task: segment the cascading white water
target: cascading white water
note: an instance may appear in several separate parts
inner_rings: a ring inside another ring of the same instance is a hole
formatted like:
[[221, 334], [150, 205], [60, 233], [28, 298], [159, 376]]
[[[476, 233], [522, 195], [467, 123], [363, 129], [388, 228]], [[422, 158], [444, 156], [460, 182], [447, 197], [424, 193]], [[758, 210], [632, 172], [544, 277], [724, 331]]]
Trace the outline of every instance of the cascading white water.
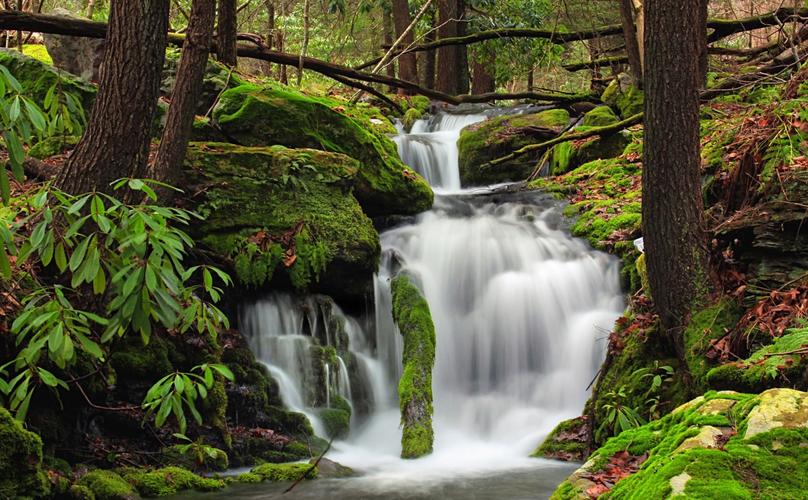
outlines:
[[[482, 115], [441, 115], [416, 122], [410, 133], [395, 137], [402, 159], [439, 188], [434, 208], [410, 223], [382, 233], [383, 260], [375, 282], [375, 339], [354, 318], [344, 317], [345, 331], [359, 377], [347, 377], [348, 368], [341, 359], [334, 387], [341, 395], [354, 393], [351, 380], [360, 380], [372, 396], [371, 415], [346, 441], [335, 443], [329, 457], [364, 473], [333, 498], [345, 498], [423, 488], [422, 498], [433, 498], [433, 488], [457, 478], [502, 477], [524, 469], [537, 476], [560, 477], [555, 464], [526, 456], [558, 422], [580, 414], [587, 396], [587, 388], [604, 356], [607, 333], [623, 309], [616, 259], [595, 251], [566, 233], [557, 202], [540, 194], [516, 196], [460, 189], [456, 141], [462, 128], [486, 118]], [[402, 268], [417, 278], [429, 304], [437, 333], [436, 359], [433, 382], [435, 442], [433, 454], [417, 460], [400, 460], [399, 409], [394, 397], [401, 368], [401, 339], [393, 322], [389, 279]], [[244, 309], [242, 320], [258, 358], [268, 363], [280, 384], [285, 404], [314, 416], [306, 407], [305, 394], [304, 342], [313, 342], [303, 329], [303, 313], [296, 313], [290, 297], [280, 294]], [[335, 342], [326, 324], [327, 344]], [[309, 326], [321, 320], [309, 313]], [[503, 479], [503, 489], [511, 486], [509, 479]]]

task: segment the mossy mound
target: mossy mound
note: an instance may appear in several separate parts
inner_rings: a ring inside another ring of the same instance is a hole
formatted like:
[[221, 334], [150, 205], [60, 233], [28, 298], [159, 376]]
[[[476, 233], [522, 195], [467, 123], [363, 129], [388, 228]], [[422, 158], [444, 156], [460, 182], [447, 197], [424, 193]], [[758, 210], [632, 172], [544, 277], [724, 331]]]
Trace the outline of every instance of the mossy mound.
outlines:
[[43, 103], [50, 88], [58, 82], [63, 91], [67, 91], [78, 97], [86, 113], [89, 113], [98, 90], [92, 85], [71, 74], [58, 70], [54, 67], [41, 61], [23, 54], [16, 50], [0, 49], [0, 65], [5, 66], [20, 83], [23, 90], [23, 94], [39, 104]]
[[570, 116], [566, 110], [553, 109], [532, 114], [512, 116], [502, 116], [467, 127], [461, 133], [458, 143], [460, 177], [462, 185], [485, 185], [511, 181], [525, 180], [536, 169], [536, 165], [542, 156], [542, 152], [528, 154], [496, 166], [482, 167], [488, 162], [509, 154], [522, 147], [551, 139], [556, 136], [569, 124]]
[[710, 387], [718, 389], [730, 389], [755, 392], [782, 385], [789, 385], [804, 390], [808, 390], [808, 357], [799, 352], [808, 345], [808, 328], [799, 328], [786, 331], [783, 336], [778, 338], [771, 344], [756, 351], [745, 360], [728, 363], [711, 369], [706, 375], [706, 380]]
[[706, 375], [714, 364], [709, 360], [707, 355], [712, 346], [712, 342], [721, 338], [736, 325], [741, 316], [741, 311], [735, 302], [724, 297], [715, 303], [694, 312], [684, 333], [685, 359], [697, 393], [707, 390]]
[[[561, 143], [553, 147], [549, 156], [549, 173], [554, 176], [561, 175], [592, 161], [616, 158], [622, 155], [630, 142], [629, 134], [622, 132], [602, 137], [595, 136], [585, 140]], [[595, 127], [601, 127], [615, 124], [620, 120], [608, 106], [599, 106], [585, 114], [581, 126], [577, 127], [576, 132], [584, 132]]]
[[[247, 83], [238, 73], [211, 58], [209, 58], [203, 78], [203, 82], [195, 110], [196, 115], [205, 115], [215, 103], [220, 94], [226, 90]], [[161, 94], [170, 96], [174, 88], [181, 55], [181, 49], [169, 48], [166, 53], [161, 82]]]
[[432, 192], [426, 181], [400, 162], [395, 144], [387, 137], [363, 126], [363, 120], [368, 120], [362, 112], [356, 117], [346, 115], [346, 105], [328, 99], [310, 97], [280, 85], [257, 86], [243, 85], [223, 93], [213, 113], [214, 121], [226, 137], [235, 142], [248, 146], [262, 146], [281, 145], [289, 147], [310, 148], [345, 154], [359, 161], [355, 195], [368, 215], [413, 214], [428, 210], [432, 204]]
[[180, 467], [167, 467], [160, 469], [150, 470], [132, 469], [124, 470], [122, 474], [125, 480], [136, 488], [143, 497], [159, 497], [171, 495], [185, 490], [208, 491], [215, 491], [223, 488], [227, 485], [224, 480], [202, 477]]
[[632, 498], [652, 500], [680, 496], [689, 498], [804, 498], [808, 471], [808, 394], [790, 389], [771, 389], [759, 395], [742, 394], [731, 392], [710, 392], [678, 408], [664, 418], [624, 432], [609, 441], [592, 455], [589, 461], [560, 485], [551, 498], [557, 499], [588, 498]]
[[204, 217], [192, 228], [201, 242], [216, 252], [233, 259], [236, 275], [243, 285], [258, 287], [267, 284], [274, 278], [299, 290], [314, 289], [339, 296], [363, 296], [376, 269], [380, 252], [378, 234], [352, 193], [359, 165], [356, 161], [344, 155], [315, 150], [294, 150], [281, 147], [247, 147], [217, 143], [193, 143], [189, 148], [186, 163], [186, 190], [199, 194], [194, 200], [194, 209]]
[[614, 110], [618, 111], [620, 116], [625, 119], [644, 111], [644, 92], [636, 87], [631, 80], [624, 75], [620, 75], [617, 79], [613, 80], [603, 93], [601, 97], [601, 101], [611, 106]]
[[253, 468], [250, 472], [251, 477], [247, 478], [253, 482], [256, 476], [262, 481], [295, 481], [305, 475], [305, 479], [316, 479], [319, 470], [308, 463], [291, 463], [275, 464], [273, 463], [263, 464]]
[[6, 409], [0, 407], [0, 498], [18, 498], [46, 496], [49, 492], [49, 486], [48, 481], [42, 469], [42, 441], [38, 435], [23, 428], [20, 422], [15, 419]]
[[91, 471], [82, 477], [77, 483], [80, 486], [86, 487], [92, 494], [95, 499], [100, 500], [129, 500], [138, 498], [137, 491], [118, 474], [111, 471], [99, 469]]
[[540, 458], [551, 458], [566, 461], [584, 461], [588, 455], [588, 441], [590, 430], [588, 417], [583, 416], [563, 421], [557, 425], [541, 444], [530, 456]]
[[392, 281], [393, 317], [404, 339], [404, 348], [402, 357], [403, 371], [399, 383], [398, 389], [402, 428], [402, 458], [415, 458], [431, 453], [434, 437], [432, 422], [432, 372], [435, 356], [435, 332], [428, 304], [418, 288], [414, 285], [406, 275], [400, 275]]
[[27, 44], [23, 46], [23, 54], [30, 57], [35, 59], [45, 64], [49, 65], [53, 65], [53, 60], [44, 44]]

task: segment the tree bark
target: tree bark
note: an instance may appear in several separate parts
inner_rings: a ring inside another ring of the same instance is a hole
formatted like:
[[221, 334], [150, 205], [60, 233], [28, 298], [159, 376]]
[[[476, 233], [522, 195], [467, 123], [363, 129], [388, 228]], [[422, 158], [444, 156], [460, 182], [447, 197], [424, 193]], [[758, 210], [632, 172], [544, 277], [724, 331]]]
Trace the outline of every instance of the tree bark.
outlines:
[[[384, 9], [383, 14], [383, 28], [384, 44], [387, 46], [392, 45], [394, 40], [394, 24], [391, 10]], [[391, 64], [385, 65], [385, 74], [392, 79], [396, 77], [395, 65]], [[396, 88], [392, 86], [388, 86], [388, 92], [396, 92]]]
[[192, 130], [197, 101], [202, 89], [203, 79], [209, 57], [216, 11], [216, 0], [193, 0], [186, 39], [183, 47], [175, 84], [172, 92], [170, 105], [159, 149], [151, 171], [151, 178], [171, 184], [176, 182], [183, 162]]
[[[412, 21], [410, 13], [408, 0], [392, 0], [392, 11], [393, 21], [397, 37], [401, 37], [408, 29]], [[399, 72], [399, 78], [403, 80], [415, 82], [418, 81], [418, 73], [416, 55], [413, 53], [404, 53], [398, 58]], [[403, 43], [404, 47], [408, 47], [414, 44], [414, 35], [411, 29], [403, 39]], [[407, 93], [403, 91], [399, 93]]]
[[620, 5], [621, 17], [628, 60], [632, 75], [638, 86], [642, 87], [643, 72], [642, 69], [642, 59], [635, 21], [634, 8], [632, 0], [620, 0]]
[[[460, 54], [457, 45], [447, 45], [439, 48], [437, 52], [437, 73], [436, 90], [453, 95], [458, 94], [460, 76], [459, 72], [460, 62]], [[457, 19], [459, 18], [458, 5], [458, 0], [438, 0], [438, 21], [439, 25], [438, 34], [439, 40], [459, 37]]]
[[703, 204], [701, 191], [699, 138], [699, 51], [704, 37], [702, 11], [690, 3], [666, 0], [646, 0], [645, 67], [645, 144], [644, 151], [642, 221], [650, 290], [664, 329], [671, 338], [680, 360], [684, 359], [683, 331], [693, 307], [703, 302], [710, 292], [711, 283], [706, 233], [703, 226]]
[[[496, 54], [492, 51], [484, 49], [484, 52], [475, 59], [473, 65], [472, 84], [471, 95], [476, 95], [495, 92], [496, 88], [495, 70], [496, 62]], [[532, 89], [528, 89], [530, 92]]]
[[[277, 49], [279, 52], [283, 52], [285, 48], [285, 34], [283, 29], [277, 29], [276, 44]], [[279, 65], [278, 80], [283, 84], [288, 86], [288, 74], [286, 65]], [[284, 27], [285, 27], [287, 12], [287, 3], [285, 0], [281, 0], [280, 3], [281, 12], [280, 13], [284, 23]]]
[[94, 190], [110, 191], [110, 183], [121, 177], [143, 177], [146, 172], [151, 130], [159, 95], [161, 75], [167, 42], [169, 3], [146, 0], [113, 0], [111, 4], [104, 60], [100, 75], [99, 90], [87, 129], [58, 177], [56, 185], [65, 191], [76, 194]]
[[237, 53], [236, 49], [237, 39], [237, 13], [236, 0], [218, 0], [219, 6], [217, 32], [217, 59], [224, 64], [234, 68], [237, 64]]
[[[435, 50], [424, 51], [423, 55], [422, 74], [422, 86], [426, 88], [431, 89], [435, 87], [436, 73], [436, 58], [437, 54]], [[432, 29], [426, 34], [425, 39], [427, 43], [434, 42], [437, 38], [437, 28], [435, 24], [435, 14], [433, 9], [431, 16], [432, 18]]]
[[[274, 44], [275, 36], [275, 0], [265, 0], [265, 5], [267, 16], [267, 26], [266, 45], [268, 49], [272, 49]], [[269, 62], [265, 64], [264, 71], [265, 76], [272, 77], [272, 66]]]

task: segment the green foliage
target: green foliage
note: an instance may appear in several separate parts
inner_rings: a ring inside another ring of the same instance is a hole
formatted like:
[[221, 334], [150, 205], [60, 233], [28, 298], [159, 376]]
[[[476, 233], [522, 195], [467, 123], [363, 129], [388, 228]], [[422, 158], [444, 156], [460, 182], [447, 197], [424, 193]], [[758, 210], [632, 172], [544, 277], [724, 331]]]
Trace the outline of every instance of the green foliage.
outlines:
[[200, 437], [193, 441], [185, 435], [180, 433], [176, 433], [172, 435], [184, 443], [173, 447], [179, 454], [191, 459], [194, 465], [198, 469], [207, 468], [208, 465], [212, 465], [218, 470], [226, 470], [228, 463], [228, 458], [226, 453], [222, 450], [204, 443], [204, 439]]
[[609, 391], [603, 397], [604, 401], [603, 408], [606, 412], [606, 419], [605, 423], [609, 426], [612, 434], [618, 434], [626, 430], [638, 427], [645, 423], [645, 419], [641, 416], [636, 408], [628, 406], [625, 402], [628, 398], [626, 386], [622, 386], [615, 391]]
[[[201, 266], [185, 268], [182, 261], [193, 242], [178, 226], [187, 224], [195, 214], [184, 210], [146, 204], [128, 205], [111, 196], [99, 193], [74, 196], [46, 187], [12, 203], [8, 211], [0, 212], [0, 274], [9, 278], [14, 270], [9, 266], [10, 256], [16, 257], [15, 268], [21, 271], [25, 265], [37, 266], [47, 271], [43, 276], [56, 276], [55, 283], [41, 282], [32, 275], [33, 287], [23, 300], [24, 308], [12, 323], [11, 331], [20, 349], [15, 358], [0, 366], [0, 392], [6, 396], [5, 404], [24, 420], [34, 389], [43, 385], [52, 389], [67, 388], [66, 382], [48, 368], [54, 366], [62, 371], [74, 366], [80, 351], [94, 363], [106, 360], [105, 346], [126, 333], [138, 333], [144, 343], [149, 343], [154, 323], [182, 334], [192, 329], [215, 340], [219, 328], [228, 328], [228, 319], [212, 304], [221, 298], [221, 289], [214, 284], [214, 276], [227, 285], [231, 282], [227, 274], [213, 267]], [[116, 182], [116, 188], [126, 186], [156, 201], [152, 182], [132, 179]], [[94, 294], [101, 305], [96, 311], [78, 309], [72, 304]], [[194, 400], [188, 393], [177, 402]], [[192, 285], [191, 278], [201, 282]], [[30, 234], [23, 230], [32, 227]]]
[[173, 414], [179, 425], [180, 433], [184, 434], [187, 428], [187, 421], [184, 407], [187, 407], [197, 424], [201, 425], [203, 420], [201, 415], [196, 408], [196, 399], [206, 399], [209, 391], [215, 383], [214, 372], [231, 381], [235, 379], [229, 368], [222, 364], [203, 364], [192, 368], [192, 372], [177, 372], [167, 375], [154, 384], [149, 390], [144, 398], [142, 406], [147, 411], [144, 420], [148, 420], [155, 411], [155, 425], [159, 427], [163, 426], [169, 416]]

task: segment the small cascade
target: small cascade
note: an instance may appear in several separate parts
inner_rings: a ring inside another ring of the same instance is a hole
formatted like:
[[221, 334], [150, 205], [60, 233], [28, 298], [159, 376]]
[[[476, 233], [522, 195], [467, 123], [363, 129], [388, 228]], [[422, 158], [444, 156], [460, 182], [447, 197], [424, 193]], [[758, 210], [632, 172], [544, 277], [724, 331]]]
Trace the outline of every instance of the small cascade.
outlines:
[[463, 128], [486, 119], [484, 114], [472, 114], [456, 115], [443, 113], [427, 119], [416, 120], [409, 134], [405, 132], [399, 123], [399, 134], [393, 138], [397, 145], [402, 161], [424, 177], [433, 188], [451, 191], [459, 190], [461, 186], [459, 172], [456, 167], [458, 161], [456, 143]]
[[372, 411], [377, 401], [388, 401], [390, 396], [382, 395], [383, 391], [390, 391], [388, 380], [377, 380], [385, 375], [373, 358], [371, 340], [357, 320], [346, 315], [330, 298], [322, 296], [308, 296], [300, 298], [284, 293], [276, 293], [242, 307], [240, 316], [242, 328], [258, 360], [266, 365], [278, 385], [281, 398], [289, 409], [303, 413], [309, 418], [316, 433], [324, 436], [326, 432], [318, 415], [318, 408], [340, 407], [334, 396], [338, 396], [361, 415], [352, 414], [352, 419], [356, 421]]

